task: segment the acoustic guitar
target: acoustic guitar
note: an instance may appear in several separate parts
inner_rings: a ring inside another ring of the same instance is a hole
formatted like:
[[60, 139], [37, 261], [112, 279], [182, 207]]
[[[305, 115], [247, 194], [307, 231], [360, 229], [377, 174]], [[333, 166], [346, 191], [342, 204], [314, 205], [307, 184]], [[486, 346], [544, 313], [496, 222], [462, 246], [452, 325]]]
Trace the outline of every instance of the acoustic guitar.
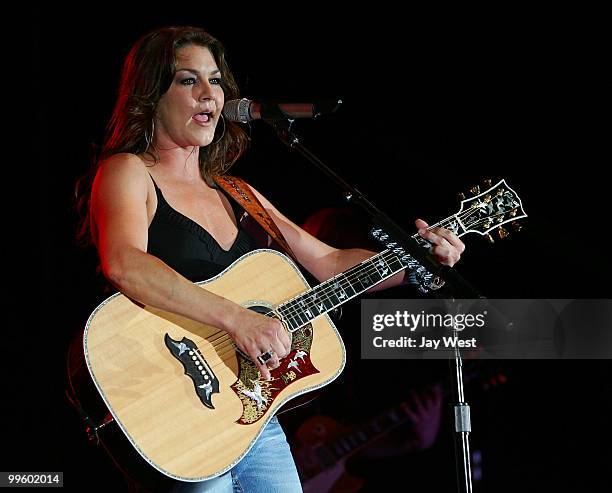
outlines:
[[[401, 249], [393, 248], [382, 252], [313, 288], [307, 282], [296, 265], [286, 256], [276, 251], [263, 249], [247, 253], [214, 278], [198, 283], [200, 287], [268, 316], [278, 317], [292, 334], [292, 350], [271, 373], [272, 381], [263, 380], [254, 362], [237, 348], [226, 332], [153, 307], [144, 306], [119, 293], [103, 301], [88, 318], [83, 337], [84, 358], [92, 380], [114, 420], [140, 455], [153, 467], [169, 477], [184, 481], [206, 480], [228, 471], [249, 451], [267, 423], [281, 407], [292, 399], [330, 383], [341, 373], [345, 363], [345, 350], [341, 337], [328, 315], [330, 311], [405, 268], [409, 257]], [[458, 212], [434, 225], [451, 229], [459, 236], [471, 233], [486, 235], [495, 228], [525, 216], [519, 196], [502, 180], [494, 186], [463, 201]], [[415, 234], [414, 239], [426, 245], [423, 239]]]

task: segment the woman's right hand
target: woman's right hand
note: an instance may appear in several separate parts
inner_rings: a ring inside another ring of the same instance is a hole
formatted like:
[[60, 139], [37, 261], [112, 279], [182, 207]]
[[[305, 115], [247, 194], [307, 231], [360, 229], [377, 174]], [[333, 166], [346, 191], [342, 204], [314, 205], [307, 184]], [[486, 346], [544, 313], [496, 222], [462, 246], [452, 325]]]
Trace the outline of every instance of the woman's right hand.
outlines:
[[[238, 311], [233, 314], [225, 329], [235, 342], [237, 347], [250, 357], [260, 370], [261, 377], [266, 380], [271, 379], [270, 370], [278, 367], [281, 359], [288, 355], [291, 349], [291, 335], [279, 320], [241, 307]], [[257, 357], [272, 349], [272, 357], [265, 363], [261, 363]]]

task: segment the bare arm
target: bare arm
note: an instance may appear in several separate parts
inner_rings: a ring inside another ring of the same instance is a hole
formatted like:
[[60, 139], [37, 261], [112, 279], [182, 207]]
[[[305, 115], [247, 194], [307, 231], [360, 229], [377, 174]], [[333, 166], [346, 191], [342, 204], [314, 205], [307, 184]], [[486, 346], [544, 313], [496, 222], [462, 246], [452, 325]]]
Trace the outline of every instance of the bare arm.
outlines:
[[[128, 154], [118, 154], [102, 164], [94, 182], [91, 204], [94, 236], [98, 249], [103, 273], [123, 294], [142, 303], [175, 313], [208, 325], [212, 325], [228, 332], [240, 348], [250, 355], [256, 363], [256, 356], [271, 348], [281, 357], [288, 353], [290, 346], [290, 339], [280, 322], [245, 309], [227, 299], [214, 294], [196, 285], [172, 269], [158, 258], [147, 253], [148, 221], [146, 204], [149, 182], [149, 177], [141, 161], [135, 156]], [[269, 378], [268, 367], [258, 364], [264, 378]], [[272, 366], [278, 364], [278, 356], [274, 356]]]
[[[375, 252], [357, 248], [349, 249], [337, 249], [321, 241], [291, 221], [281, 213], [262, 195], [256, 190], [251, 187], [253, 191], [264, 206], [285, 237], [300, 263], [321, 282], [326, 280], [375, 255]], [[439, 227], [427, 232], [427, 223], [421, 220], [417, 220], [416, 224], [422, 237], [434, 244], [434, 253], [441, 263], [452, 266], [459, 260], [460, 254], [464, 251], [464, 246], [460, 239], [448, 230]], [[372, 287], [369, 291], [377, 291], [400, 285], [405, 281], [407, 272], [403, 271]]]

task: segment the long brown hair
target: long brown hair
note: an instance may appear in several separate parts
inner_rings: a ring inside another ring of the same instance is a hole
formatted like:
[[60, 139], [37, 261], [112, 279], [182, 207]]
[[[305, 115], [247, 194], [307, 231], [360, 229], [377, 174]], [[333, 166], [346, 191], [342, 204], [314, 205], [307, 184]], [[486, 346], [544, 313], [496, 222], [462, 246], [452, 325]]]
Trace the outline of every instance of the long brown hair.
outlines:
[[[159, 100], [169, 88], [174, 78], [177, 64], [176, 54], [180, 48], [191, 45], [198, 45], [209, 49], [221, 73], [221, 85], [226, 100], [239, 98], [239, 89], [226, 61], [224, 48], [218, 40], [200, 28], [188, 26], [160, 28], [145, 35], [134, 44], [124, 61], [120, 81], [118, 97], [108, 124], [106, 135], [99, 158], [95, 159], [91, 171], [77, 183], [77, 206], [82, 218], [77, 237], [80, 244], [91, 244], [89, 201], [93, 179], [101, 162], [117, 153], [147, 154], [157, 163], [158, 157], [153, 140], [153, 119]], [[214, 174], [224, 174], [245, 151], [248, 144], [248, 136], [238, 125], [225, 119], [221, 126], [222, 136], [214, 138], [210, 145], [200, 148], [199, 157], [200, 173], [209, 185], [213, 185]]]

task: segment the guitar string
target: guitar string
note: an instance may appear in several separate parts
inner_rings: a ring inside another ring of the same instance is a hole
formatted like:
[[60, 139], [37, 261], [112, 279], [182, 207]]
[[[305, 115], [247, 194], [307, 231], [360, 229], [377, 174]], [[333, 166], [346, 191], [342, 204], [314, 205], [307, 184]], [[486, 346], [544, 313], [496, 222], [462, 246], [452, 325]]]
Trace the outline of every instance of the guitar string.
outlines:
[[[350, 271], [359, 267], [359, 265], [347, 270], [343, 277], [349, 282], [353, 281], [356, 278], [367, 275], [374, 272], [375, 266], [369, 265], [369, 272], [359, 271], [354, 275], [355, 273]], [[296, 318], [294, 317], [301, 312], [296, 308], [291, 308], [290, 306], [289, 310], [285, 310], [285, 315], [291, 318]], [[454, 220], [454, 215], [428, 227], [427, 229], [430, 230], [441, 225], [445, 222], [450, 222]], [[417, 233], [411, 238], [424, 242], [427, 240], [422, 239]], [[318, 294], [323, 296], [327, 294], [326, 290], [329, 291], [327, 287]], [[468, 217], [470, 213], [466, 213], [464, 219]], [[283, 303], [285, 305], [292, 300], [288, 300]], [[263, 315], [269, 315], [274, 312], [268, 312]], [[383, 252], [380, 252], [376, 255], [380, 255]], [[306, 293], [302, 293], [298, 297], [303, 295]], [[329, 283], [330, 287], [333, 283]]]
[[[227, 337], [223, 338], [219, 338], [219, 340], [225, 339], [223, 344], [217, 344], [216, 350], [219, 355], [227, 356], [229, 354], [233, 353], [235, 348], [236, 348], [235, 343], [229, 334], [225, 333]], [[361, 276], [368, 272], [368, 275], [375, 272], [379, 273], [377, 268], [370, 263], [366, 269], [359, 270], [357, 265], [353, 268], [361, 272]], [[345, 288], [351, 286], [351, 281], [347, 279], [343, 281], [338, 281], [334, 284], [342, 283], [344, 285], [343, 290], [346, 291]], [[330, 291], [327, 287], [320, 295], [321, 299], [324, 295], [328, 302], [331, 298], [326, 294]], [[387, 250], [383, 252], [387, 257], [397, 259], [396, 255]], [[321, 312], [305, 323], [301, 320], [297, 320], [301, 325], [305, 325], [324, 312]], [[269, 311], [263, 315], [272, 315], [276, 313], [273, 311]], [[360, 275], [355, 275], [354, 278], [358, 278]], [[288, 317], [291, 318], [295, 320], [294, 316]], [[356, 294], [358, 292], [353, 289]], [[229, 349], [229, 352], [224, 350]], [[297, 313], [297, 310], [293, 311]], [[326, 312], [330, 310], [325, 310]]]
[[[323, 301], [330, 301], [331, 299], [328, 295], [329, 291], [336, 292], [335, 289], [329, 289], [333, 286], [335, 287], [342, 283], [346, 286], [350, 286], [355, 291], [352, 287], [353, 280], [369, 276], [375, 272], [380, 274], [373, 261], [369, 258], [364, 265], [359, 264], [346, 271], [348, 274], [351, 270], [356, 271], [342, 277], [345, 279], [334, 283], [329, 283], [321, 292], [315, 294], [320, 298], [327, 298]], [[219, 331], [210, 335], [209, 337], [219, 334], [222, 334], [213, 340], [213, 346], [219, 355], [226, 355], [233, 352], [238, 349], [233, 340], [225, 331]], [[285, 319], [290, 318], [294, 322], [298, 321], [300, 325], [305, 325], [309, 323], [320, 315], [326, 313], [337, 305], [332, 306], [331, 308], [321, 311], [311, 319], [304, 322], [296, 316], [304, 312], [298, 309], [297, 303], [295, 307], [291, 307], [284, 315]], [[396, 260], [398, 256], [387, 250], [376, 254], [389, 265], [387, 261], [390, 257]], [[436, 223], [426, 228], [429, 230], [439, 226], [446, 222], [450, 222], [454, 220], [455, 216], [450, 217]], [[478, 213], [477, 209], [470, 209], [463, 215], [463, 219], [468, 218], [473, 213]], [[479, 222], [487, 221], [491, 216], [480, 219], [469, 225], [471, 227]], [[276, 313], [272, 310], [262, 314], [268, 316], [273, 315]], [[420, 235], [413, 235], [413, 239], [420, 239]], [[306, 293], [302, 293], [296, 299], [304, 295]], [[383, 257], [387, 254], [387, 260]], [[398, 272], [404, 270], [399, 268]], [[231, 350], [228, 352], [224, 351], [227, 349]], [[504, 214], [504, 212], [496, 214]]]
[[[349, 285], [350, 285], [355, 278], [368, 276], [376, 270], [376, 267], [372, 265], [371, 259], [368, 267], [368, 271], [364, 270], [354, 269], [359, 267], [359, 265], [351, 269], [347, 270], [347, 275], [342, 276]], [[290, 318], [295, 321], [298, 315], [303, 312], [298, 309], [297, 304], [295, 308], [286, 304], [293, 300], [289, 300], [283, 303], [284, 306], [289, 306], [289, 310], [285, 310], [285, 318]], [[446, 222], [450, 223], [455, 221], [458, 216], [457, 215], [453, 215], [434, 224], [426, 228], [429, 230], [441, 226]], [[474, 208], [470, 208], [466, 212], [462, 214], [461, 220], [467, 224], [467, 220], [471, 214], [478, 213], [478, 209]], [[328, 302], [331, 299], [327, 296], [329, 289], [330, 288], [326, 287], [317, 294], [321, 297], [326, 296]], [[422, 242], [426, 242], [428, 240], [421, 239], [420, 235], [416, 234], [411, 237]], [[273, 310], [265, 313], [263, 315], [273, 315]], [[329, 286], [335, 286], [339, 283], [329, 283]], [[487, 219], [485, 218], [481, 218], [478, 222]], [[301, 293], [298, 297], [302, 296], [306, 293]], [[356, 270], [356, 272], [351, 272], [351, 270]], [[473, 223], [468, 226], [471, 227], [474, 223]]]
[[[344, 285], [351, 285], [353, 280], [357, 278], [365, 277], [371, 275], [375, 270], [377, 271], [376, 267], [373, 260], [370, 260], [368, 266], [367, 264], [367, 269], [359, 269], [360, 265], [354, 267], [353, 270], [354, 272], [347, 271], [347, 273], [343, 276], [344, 280]], [[285, 319], [291, 319], [290, 322], [296, 322], [303, 323], [302, 318], [298, 318], [299, 314], [304, 312], [303, 308], [305, 303], [302, 300], [301, 305], [302, 309], [298, 309], [300, 305], [296, 304], [295, 303], [295, 307], [287, 304], [288, 302], [282, 304], [290, 309], [285, 309], [283, 315]], [[332, 283], [328, 282], [328, 286], [318, 292], [319, 293], [313, 293], [319, 296], [319, 298], [324, 298], [323, 301], [330, 301], [331, 298], [328, 295], [331, 286], [333, 286], [332, 292], [336, 289], [340, 281], [336, 281], [338, 282]], [[429, 227], [430, 228], [436, 227], [445, 221], [441, 221]], [[386, 260], [382, 255], [381, 257], [387, 264], [388, 256]], [[273, 314], [273, 312], [268, 312], [263, 315], [269, 315]], [[316, 316], [324, 312], [320, 310]], [[298, 296], [298, 298], [304, 295], [306, 293], [303, 293]], [[328, 308], [325, 313], [333, 308]], [[319, 288], [322, 286], [320, 284]], [[417, 238], [417, 235], [414, 236]], [[307, 318], [307, 322], [309, 321]]]
[[[360, 264], [348, 270], [347, 274], [343, 275], [345, 285], [352, 287], [352, 280], [364, 277], [368, 277], [375, 271], [379, 274], [378, 270], [371, 259], [370, 259], [367, 265], [367, 269], [359, 269], [362, 265]], [[459, 216], [462, 223], [471, 215], [478, 212], [478, 208], [471, 207], [464, 213], [460, 216], [456, 215], [451, 216], [427, 227], [427, 231], [440, 226], [446, 222], [450, 223], [455, 221]], [[296, 302], [295, 307], [287, 305], [288, 301], [282, 304], [290, 309], [285, 310], [284, 318], [289, 318], [295, 321], [302, 323], [300, 314], [305, 311], [299, 310]], [[221, 335], [213, 340], [213, 347], [222, 347], [224, 340], [231, 339], [227, 332], [219, 331], [211, 334], [208, 338], [215, 336], [217, 334]], [[332, 285], [334, 288], [340, 284], [340, 280], [335, 283], [331, 283], [318, 293], [314, 294], [327, 299], [323, 301], [330, 301], [331, 299], [328, 294]], [[427, 240], [421, 239], [420, 235], [416, 234], [411, 237], [422, 242]], [[490, 218], [488, 217], [481, 219], [475, 223], [469, 225], [470, 227], [477, 223]], [[263, 314], [267, 316], [274, 314], [274, 311], [270, 311]], [[320, 312], [314, 318], [325, 312], [325, 313], [333, 308]], [[379, 253], [381, 259], [388, 263], [384, 256]], [[298, 298], [306, 294], [302, 293]], [[302, 308], [304, 305], [304, 301], [302, 301]], [[335, 292], [333, 288], [330, 291]], [[300, 315], [300, 319], [296, 318]], [[389, 251], [384, 251], [383, 254]], [[310, 321], [308, 319], [306, 323]], [[401, 268], [398, 272], [402, 270]]]
[[[376, 270], [375, 266], [372, 265], [374, 256], [364, 262], [370, 261], [367, 271], [358, 269], [359, 264], [347, 270], [343, 278], [350, 283], [356, 278], [368, 276]], [[288, 300], [283, 303], [284, 306], [289, 306], [289, 309], [284, 310], [285, 318], [290, 318], [295, 319], [297, 314], [301, 313], [302, 311], [298, 309], [290, 306], [286, 304], [293, 300]], [[328, 285], [316, 295], [323, 296], [328, 295], [329, 287], [338, 285], [335, 283], [330, 283], [329, 280], [322, 284], [328, 283]], [[447, 221], [452, 221], [454, 216], [441, 221], [427, 228], [430, 229], [437, 227]], [[418, 235], [413, 235], [413, 238], [423, 242], [426, 242]], [[270, 315], [274, 313], [271, 310], [270, 312], [264, 313], [264, 315]], [[297, 298], [302, 296], [306, 293], [301, 293]], [[465, 214], [465, 219], [470, 214]], [[384, 252], [380, 252], [376, 255], [380, 255]], [[329, 296], [327, 296], [327, 301], [329, 301]], [[358, 272], [350, 272], [355, 270]], [[384, 261], [388, 260], [383, 258]], [[474, 223], [469, 225], [472, 226]]]
[[[374, 261], [370, 260], [364, 265], [353, 266], [355, 272], [352, 276], [343, 275], [344, 280], [339, 280], [334, 283], [328, 283], [332, 286], [344, 285], [343, 289], [346, 293], [345, 287], [351, 287], [355, 293], [359, 294], [352, 286], [351, 277], [358, 279], [362, 277], [368, 276], [375, 272], [380, 275]], [[221, 358], [235, 353], [234, 349], [236, 348], [234, 341], [227, 335], [223, 344], [218, 344], [216, 351]], [[387, 250], [378, 254], [383, 261], [389, 266], [389, 259], [397, 261], [397, 255]], [[293, 322], [298, 321], [300, 325], [305, 325], [303, 321], [294, 315], [300, 311], [296, 308], [286, 314], [284, 318], [291, 318]], [[325, 301], [329, 301], [332, 299], [328, 296], [329, 286], [327, 286], [318, 294], [320, 299], [326, 298], [322, 300], [325, 308]], [[332, 301], [332, 307], [322, 311], [310, 319], [307, 319], [306, 324], [323, 313], [325, 313], [330, 310], [337, 304]], [[330, 290], [335, 294], [336, 288]], [[275, 314], [271, 311], [266, 314]], [[354, 294], [351, 298], [357, 295]], [[404, 269], [399, 269], [399, 271]]]
[[[449, 217], [432, 225], [427, 227], [427, 230], [430, 230], [434, 228], [442, 225], [446, 222], [451, 223], [457, 220], [457, 217], [462, 222], [462, 226], [471, 227], [479, 222], [485, 221], [491, 217], [489, 215], [485, 218], [481, 218], [473, 223], [467, 225], [467, 220], [470, 216], [479, 212], [478, 208], [470, 208], [460, 216], [458, 215], [449, 216]], [[421, 239], [420, 235], [416, 234], [411, 237], [416, 240], [420, 240], [421, 242], [425, 242], [428, 240]], [[292, 313], [288, 312], [286, 313], [293, 318], [295, 318], [295, 314], [300, 312], [296, 309]], [[361, 276], [364, 272], [359, 272], [358, 275]], [[499, 215], [500, 213], [498, 213], [491, 216]], [[320, 294], [325, 294], [324, 291]], [[503, 215], [506, 212], [502, 212]]]
[[[324, 298], [323, 303], [326, 301], [330, 301], [331, 299], [328, 295], [331, 286], [335, 286], [331, 291], [335, 293], [335, 289], [341, 282], [346, 286], [350, 286], [352, 289], [352, 282], [356, 277], [357, 279], [368, 276], [375, 272], [380, 274], [373, 261], [371, 259], [364, 270], [363, 265], [358, 265], [351, 269], [356, 272], [351, 273], [349, 276], [345, 275], [343, 281], [338, 281], [334, 283], [331, 283], [318, 293], [316, 293], [320, 298]], [[296, 304], [295, 308], [290, 306], [290, 309], [285, 311], [283, 315], [285, 319], [291, 319], [290, 322], [299, 322], [300, 325], [305, 325], [318, 316], [331, 310], [336, 304], [334, 303], [332, 307], [318, 313], [317, 315], [304, 323], [302, 319], [297, 316], [304, 311], [298, 309], [298, 305]], [[227, 348], [232, 350], [233, 352], [236, 347], [231, 338], [228, 334], [222, 331], [218, 331], [224, 335], [214, 340], [219, 342], [213, 345], [218, 352], [222, 351]], [[387, 261], [389, 257], [395, 257], [396, 260], [398, 256], [394, 254], [388, 255], [390, 253], [388, 250], [378, 254], [388, 265]], [[429, 229], [436, 227], [448, 220], [452, 220], [452, 215], [451, 217], [437, 223], [429, 227]], [[270, 311], [263, 314], [268, 316], [275, 314], [274, 311]], [[387, 259], [386, 260], [382, 254], [387, 254]], [[477, 222], [479, 222], [488, 218], [483, 218]], [[304, 295], [306, 293], [302, 293], [298, 298]], [[418, 235], [414, 235], [415, 239]], [[346, 272], [349, 273], [350, 269]], [[466, 214], [467, 217], [470, 214]], [[360, 270], [359, 267], [363, 267]], [[472, 226], [474, 223], [469, 226]]]
[[[212, 346], [216, 348], [217, 354], [226, 349], [230, 349], [230, 352], [225, 352], [224, 355], [231, 353], [236, 348], [235, 343], [232, 338], [224, 331], [225, 337], [220, 337], [216, 340], [223, 342]], [[367, 268], [360, 271], [361, 275], [354, 275], [353, 278], [356, 279], [368, 273], [368, 275], [379, 271], [375, 266], [369, 265]], [[347, 279], [343, 281], [338, 281], [334, 284], [342, 283], [343, 287], [342, 288], [344, 292], [346, 287], [351, 287], [351, 280]], [[326, 294], [331, 290], [326, 287], [326, 289], [320, 293], [319, 297], [321, 298], [325, 297], [328, 302], [331, 298]], [[305, 323], [301, 320], [297, 320], [301, 325], [305, 325], [324, 312], [321, 312]], [[382, 252], [391, 258], [396, 258], [396, 255], [387, 250]], [[267, 316], [275, 315], [276, 313], [272, 310], [263, 314]], [[296, 319], [294, 315], [284, 316], [284, 319], [291, 318], [295, 323]], [[294, 314], [300, 312], [296, 309], [293, 309]], [[352, 269], [359, 267], [355, 265]], [[354, 293], [358, 291], [353, 289]], [[334, 292], [336, 291], [332, 290], [330, 291]]]
[[[235, 355], [237, 348], [233, 340], [226, 334], [226, 338], [219, 338], [219, 341], [223, 341], [225, 339], [224, 343], [217, 344], [217, 348], [216, 350], [220, 358], [224, 359], [227, 356], [231, 355], [232, 359]], [[303, 326], [309, 323], [324, 312], [316, 314], [312, 319], [307, 319], [306, 323], [301, 319], [297, 319], [298, 323], [298, 327]], [[251, 359], [249, 355], [242, 353], [247, 359]], [[296, 321], [295, 317], [291, 317], [293, 322]], [[324, 311], [325, 312], [329, 311], [332, 308], [330, 308]]]
[[[350, 288], [357, 292], [353, 287], [354, 280], [376, 273], [380, 273], [374, 265], [369, 265], [367, 268], [357, 269], [359, 273], [351, 276], [343, 276], [344, 280], [340, 278], [317, 293], [311, 293], [316, 295], [325, 308], [325, 303], [332, 302], [332, 307], [324, 310], [320, 310], [315, 317], [332, 309], [338, 303], [334, 303], [329, 295], [337, 292], [337, 287], [340, 287], [344, 293]], [[295, 306], [286, 304], [286, 301], [280, 308], [285, 307], [281, 314], [282, 319], [291, 325], [300, 325], [304, 323], [300, 314], [299, 303], [298, 301]], [[271, 310], [262, 314], [268, 316], [277, 315], [275, 311]], [[386, 256], [391, 259], [395, 256], [388, 251], [385, 251]], [[226, 341], [232, 341], [232, 338], [226, 333]], [[219, 338], [219, 342], [223, 342], [223, 338]], [[298, 296], [302, 296], [306, 293], [302, 293]], [[216, 346], [221, 349], [221, 345]], [[307, 319], [307, 322], [311, 321]]]

